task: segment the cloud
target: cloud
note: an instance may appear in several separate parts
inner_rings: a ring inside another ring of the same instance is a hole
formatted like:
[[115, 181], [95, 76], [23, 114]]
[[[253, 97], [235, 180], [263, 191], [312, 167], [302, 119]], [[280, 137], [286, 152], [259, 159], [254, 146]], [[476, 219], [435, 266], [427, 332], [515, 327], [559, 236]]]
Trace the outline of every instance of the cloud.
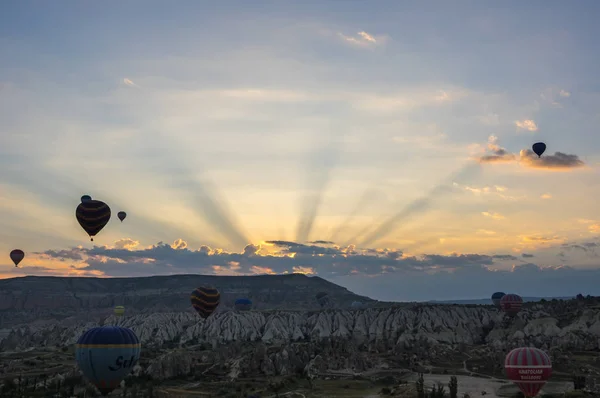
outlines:
[[[40, 258], [48, 258], [66, 267], [61, 269], [36, 262], [29, 266], [8, 271], [14, 275], [57, 275], [119, 277], [181, 274], [248, 275], [302, 273], [322, 277], [346, 287], [359, 294], [366, 294], [379, 300], [419, 300], [488, 297], [490, 291], [506, 289], [525, 295], [593, 294], [600, 293], [597, 283], [592, 284], [590, 279], [597, 281], [600, 276], [600, 270], [587, 271], [561, 266], [541, 266], [531, 263], [515, 265], [521, 258], [528, 259], [533, 258], [533, 254], [522, 253], [519, 257], [506, 253], [489, 254], [465, 253], [407, 255], [402, 249], [360, 249], [353, 245], [346, 246], [307, 244], [290, 241], [269, 241], [259, 245], [250, 243], [240, 252], [231, 252], [203, 245], [196, 249], [190, 248], [185, 240], [177, 239], [171, 245], [161, 242], [148, 247], [132, 246], [133, 239], [125, 238], [117, 241], [111, 246], [78, 247], [62, 250], [48, 250], [39, 254]], [[579, 242], [560, 247], [588, 253], [598, 246], [598, 242]], [[534, 241], [554, 242], [556, 237], [525, 236]], [[556, 290], [547, 294], [548, 283]], [[571, 281], [585, 282], [571, 285]], [[569, 288], [578, 290], [570, 293]]]
[[488, 155], [484, 155], [477, 158], [479, 163], [513, 163], [518, 160], [520, 165], [524, 167], [552, 171], [566, 171], [577, 168], [581, 168], [586, 164], [576, 155], [566, 154], [561, 152], [557, 152], [553, 155], [545, 155], [538, 157], [531, 149], [525, 149], [521, 150], [518, 157], [514, 154], [509, 152], [504, 148], [498, 145], [498, 138], [492, 134], [488, 140], [487, 148], [492, 154]]
[[571, 97], [571, 93], [567, 90], [555, 88], [549, 88], [545, 90], [540, 94], [542, 101], [548, 103], [554, 107], [562, 108], [561, 100]]
[[[42, 255], [59, 260], [72, 260], [76, 263], [70, 268], [83, 274], [114, 276], [166, 275], [171, 274], [196, 273], [249, 275], [260, 273], [285, 273], [300, 272], [327, 277], [355, 274], [374, 275], [384, 272], [389, 273], [416, 271], [422, 272], [465, 267], [492, 266], [498, 261], [515, 261], [516, 257], [506, 254], [487, 255], [483, 254], [463, 254], [453, 253], [448, 255], [428, 254], [417, 256], [406, 256], [401, 249], [358, 249], [354, 245], [326, 247], [287, 241], [268, 241], [263, 245], [249, 245], [241, 252], [227, 252], [223, 250], [202, 246], [198, 249], [190, 249], [182, 239], [178, 239], [171, 245], [161, 242], [146, 248], [125, 248], [123, 243], [132, 241], [127, 238], [118, 241], [111, 247], [107, 246], [90, 248], [76, 247], [69, 250], [48, 250]], [[40, 269], [27, 267], [22, 267], [21, 272], [35, 274]]]
[[139, 242], [129, 238], [125, 238], [119, 240], [115, 242], [115, 247], [121, 249], [133, 249], [139, 246]]
[[538, 127], [534, 121], [529, 119], [525, 119], [527, 120], [519, 120], [515, 121], [515, 126], [516, 124], [517, 129], [530, 131], [533, 132], [538, 131]]
[[559, 95], [562, 97], [570, 97], [571, 95], [571, 93], [565, 90], [560, 90]]
[[542, 199], [551, 199], [552, 197], [552, 195], [548, 193], [544, 193], [546, 194], [543, 194], [539, 197]]
[[338, 35], [344, 42], [349, 43], [358, 47], [366, 48], [371, 47], [384, 45], [387, 41], [388, 37], [384, 35], [375, 36], [364, 31], [360, 31], [354, 36], [348, 36], [338, 32]]
[[523, 196], [519, 197], [504, 194], [508, 191], [507, 187], [495, 185], [496, 186], [488, 186], [478, 187], [463, 185], [457, 184], [459, 183], [454, 183], [453, 185], [464, 190], [464, 191], [469, 192], [478, 197], [485, 196], [490, 196], [490, 195], [501, 198], [505, 200], [510, 200], [512, 201], [522, 199], [525, 197]]
[[127, 78], [124, 78], [122, 82], [123, 82], [124, 85], [132, 87], [138, 87], [133, 81]]
[[501, 163], [512, 162], [516, 160], [515, 154], [510, 153], [503, 148], [498, 145], [498, 136], [490, 135], [488, 140], [487, 149], [493, 153], [490, 155], [485, 155], [478, 158], [479, 163]]
[[592, 224], [588, 226], [589, 233], [590, 232], [595, 234], [600, 233], [600, 224]]
[[477, 229], [477, 234], [480, 235], [488, 235], [486, 236], [494, 235], [497, 233], [494, 231], [483, 229], [479, 229], [478, 231]]
[[491, 218], [495, 220], [502, 220], [506, 218], [506, 217], [498, 213], [494, 212], [486, 212], [488, 211], [480, 213], [483, 215], [483, 216]]
[[583, 167], [585, 165], [583, 161], [581, 161], [577, 155], [566, 154], [561, 152], [557, 152], [553, 155], [546, 155], [539, 157], [531, 150], [520, 150], [520, 162], [521, 164], [531, 168], [542, 169], [557, 171], [566, 171], [571, 169]]

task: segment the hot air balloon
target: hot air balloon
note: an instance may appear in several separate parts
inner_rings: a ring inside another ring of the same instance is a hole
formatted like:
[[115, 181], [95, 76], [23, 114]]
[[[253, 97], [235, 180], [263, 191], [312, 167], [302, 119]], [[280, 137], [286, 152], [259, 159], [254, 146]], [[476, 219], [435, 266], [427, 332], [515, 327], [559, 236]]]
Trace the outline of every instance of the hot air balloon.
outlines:
[[531, 347], [523, 347], [514, 349], [508, 353], [505, 359], [505, 368], [508, 378], [515, 383], [526, 397], [535, 397], [550, 377], [552, 370], [551, 360], [545, 352], [539, 349]]
[[329, 303], [329, 298], [328, 293], [324, 292], [320, 292], [315, 295], [317, 302], [321, 305], [319, 306], [323, 307]]
[[86, 378], [97, 387], [104, 397], [118, 387], [120, 383], [132, 370], [140, 358], [141, 345], [138, 338], [131, 329], [114, 326], [103, 326], [89, 329], [79, 339], [76, 344], [76, 360], [80, 369]]
[[127, 216], [126, 212], [122, 211], [120, 211], [116, 214], [122, 223], [123, 221], [126, 217]]
[[546, 144], [542, 142], [537, 142], [532, 145], [532, 149], [534, 153], [538, 155], [539, 159], [544, 152], [545, 152], [546, 148]]
[[103, 229], [110, 219], [111, 215], [111, 211], [108, 205], [102, 201], [94, 200], [88, 200], [90, 201], [83, 202], [78, 205], [76, 211], [76, 216], [77, 220], [83, 229], [87, 232], [93, 242], [93, 237]]
[[237, 298], [234, 305], [236, 309], [236, 310], [243, 311], [247, 311], [251, 309], [252, 305], [252, 301], [246, 298]]
[[92, 200], [91, 196], [87, 195], [83, 195], [81, 198], [81, 203], [82, 203]]
[[505, 293], [503, 292], [495, 292], [491, 297], [493, 303], [496, 307], [500, 308], [500, 302], [503, 296], [505, 296]]
[[501, 309], [505, 312], [512, 317], [516, 316], [520, 311], [522, 307], [523, 303], [522, 299], [519, 295], [515, 294], [506, 294], [501, 298], [500, 303]]
[[205, 319], [209, 317], [215, 310], [218, 306], [220, 302], [220, 293], [216, 288], [208, 286], [204, 286], [196, 289], [192, 292], [190, 298], [192, 305], [201, 317]]
[[351, 305], [351, 307], [355, 309], [359, 309], [363, 307], [363, 303], [358, 301], [353, 301]]
[[17, 249], [10, 251], [10, 257], [13, 262], [15, 265], [15, 267], [18, 267], [18, 265], [24, 258], [25, 254], [22, 250], [18, 249]]
[[118, 317], [122, 317], [124, 314], [125, 310], [124, 306], [116, 306], [114, 309], [114, 314]]

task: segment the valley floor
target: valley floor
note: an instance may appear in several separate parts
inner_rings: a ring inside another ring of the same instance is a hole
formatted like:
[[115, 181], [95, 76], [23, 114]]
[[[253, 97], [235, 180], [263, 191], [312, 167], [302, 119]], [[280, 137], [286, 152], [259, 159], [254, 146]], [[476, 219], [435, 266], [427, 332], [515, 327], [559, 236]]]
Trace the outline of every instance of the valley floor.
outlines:
[[[279, 395], [267, 390], [262, 391], [258, 390], [252, 392], [263, 398], [274, 398], [278, 397], [295, 398], [377, 398], [390, 397], [390, 395], [382, 394], [382, 388], [387, 387], [393, 391], [393, 397], [403, 397], [412, 398], [416, 395], [415, 386], [418, 376], [417, 372], [403, 378], [404, 384], [386, 386], [365, 380], [314, 380], [311, 388], [306, 381], [302, 381], [279, 392]], [[471, 397], [500, 398], [512, 397], [518, 392], [518, 388], [512, 383], [505, 380], [479, 377], [458, 375], [458, 396], [462, 397], [465, 393]], [[185, 385], [174, 387], [160, 388], [160, 396], [165, 398], [194, 397], [214, 398], [223, 394], [223, 387], [218, 393], [216, 384], [210, 387], [201, 383], [193, 383], [197, 385]], [[573, 384], [569, 382], [556, 381], [547, 383], [541, 394], [561, 394], [573, 390]], [[450, 375], [423, 374], [426, 388], [431, 388], [439, 383], [446, 386], [449, 381]], [[236, 383], [226, 383], [229, 385], [231, 397], [235, 397]]]

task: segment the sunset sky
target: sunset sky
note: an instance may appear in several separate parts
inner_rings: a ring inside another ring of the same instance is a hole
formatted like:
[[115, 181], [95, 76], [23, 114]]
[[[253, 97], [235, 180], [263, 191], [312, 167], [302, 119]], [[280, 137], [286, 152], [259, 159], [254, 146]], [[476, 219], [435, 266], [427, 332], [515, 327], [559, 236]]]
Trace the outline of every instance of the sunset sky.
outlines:
[[[598, 49], [600, 1], [567, 2], [547, 0], [487, 2], [473, 0], [404, 2], [314, 1], [56, 1], [6, 1], [0, 4], [0, 248], [0, 278], [30, 275], [135, 276], [186, 273], [234, 275], [301, 272], [316, 275], [379, 300], [479, 299], [499, 290], [530, 296], [600, 294], [600, 178], [600, 82]], [[74, 211], [84, 193], [107, 202], [114, 216], [92, 243], [77, 223]], [[26, 258], [16, 269], [8, 256], [15, 247], [26, 251]], [[532, 143], [543, 140], [549, 147], [540, 160], [531, 151]], [[115, 216], [122, 209], [129, 216], [122, 224]]]

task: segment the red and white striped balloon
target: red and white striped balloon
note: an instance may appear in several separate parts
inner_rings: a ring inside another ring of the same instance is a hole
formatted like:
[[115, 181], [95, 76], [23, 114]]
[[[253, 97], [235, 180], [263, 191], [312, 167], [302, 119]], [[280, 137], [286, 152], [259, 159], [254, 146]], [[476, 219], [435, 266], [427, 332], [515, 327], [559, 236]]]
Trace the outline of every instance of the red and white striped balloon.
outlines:
[[514, 317], [521, 310], [523, 303], [523, 299], [519, 295], [515, 294], [506, 294], [501, 298], [500, 303], [501, 309], [509, 315]]
[[550, 358], [545, 352], [539, 349], [531, 347], [521, 347], [513, 350], [508, 353], [505, 359], [505, 368], [508, 378], [516, 384], [526, 397], [535, 397], [550, 377], [552, 370]]

